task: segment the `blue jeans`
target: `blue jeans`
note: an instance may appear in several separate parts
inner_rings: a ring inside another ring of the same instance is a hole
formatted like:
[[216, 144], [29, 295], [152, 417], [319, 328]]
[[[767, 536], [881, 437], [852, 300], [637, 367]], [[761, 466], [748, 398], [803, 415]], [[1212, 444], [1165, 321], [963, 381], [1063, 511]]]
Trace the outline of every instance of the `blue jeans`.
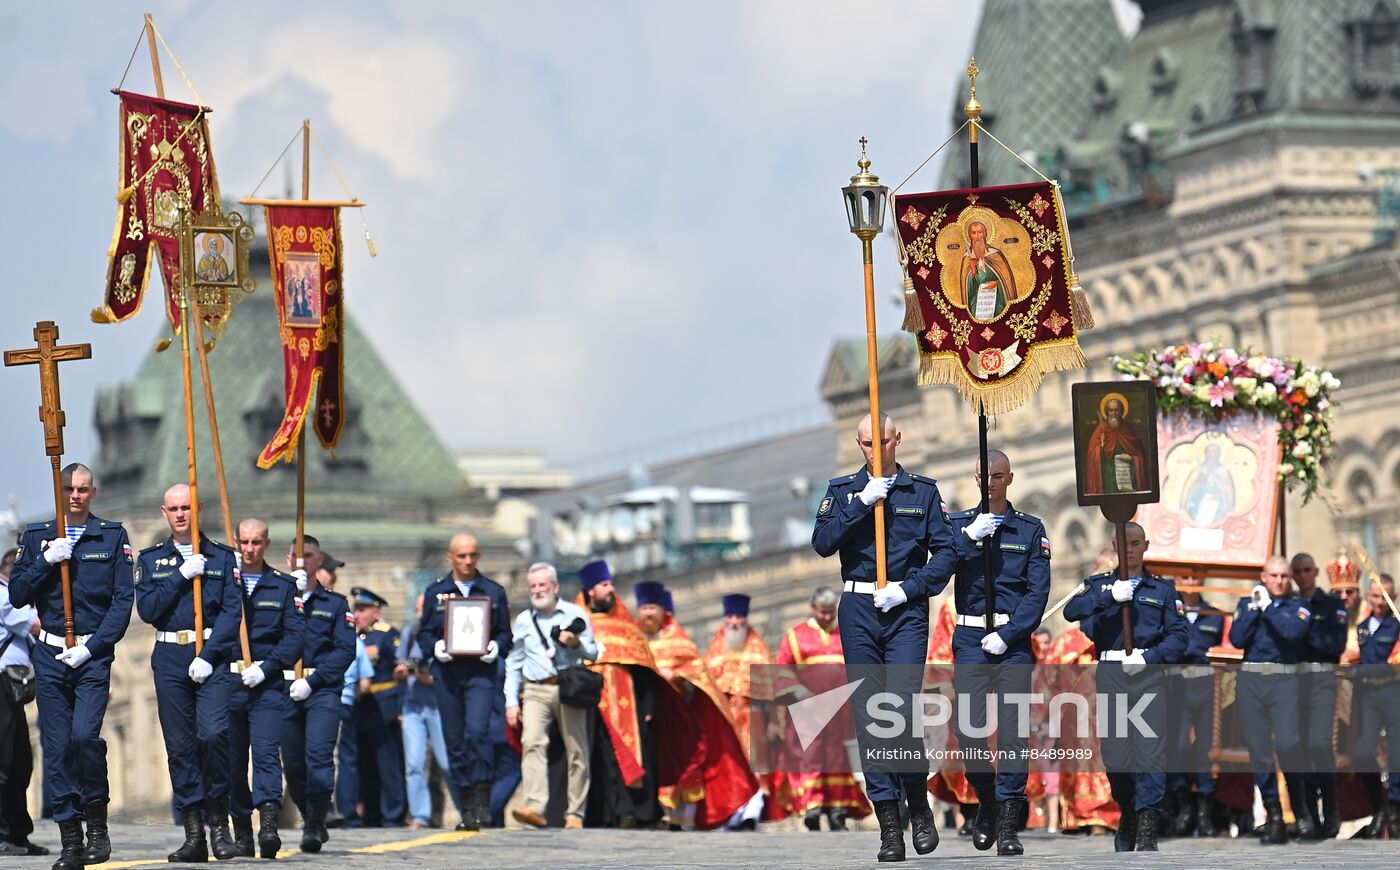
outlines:
[[409, 812], [412, 822], [428, 825], [432, 811], [432, 803], [427, 774], [427, 752], [430, 745], [438, 766], [445, 774], [448, 770], [447, 751], [443, 736], [440, 716], [437, 708], [410, 701], [403, 705], [402, 733]]

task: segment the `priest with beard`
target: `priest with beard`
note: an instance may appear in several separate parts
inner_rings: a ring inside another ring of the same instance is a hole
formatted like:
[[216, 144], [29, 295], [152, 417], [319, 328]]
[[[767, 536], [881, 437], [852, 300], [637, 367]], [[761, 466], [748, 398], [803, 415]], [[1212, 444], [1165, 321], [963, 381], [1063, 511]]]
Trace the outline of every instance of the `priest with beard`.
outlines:
[[[710, 829], [722, 825], [760, 791], [757, 780], [750, 771], [728, 714], [727, 702], [710, 677], [698, 647], [675, 618], [669, 591], [655, 581], [643, 581], [635, 586], [638, 628], [645, 634], [659, 672], [684, 701], [687, 714], [696, 727], [693, 741], [689, 745], [690, 753], [676, 782], [660, 786], [659, 799], [669, 814], [671, 830]], [[668, 731], [667, 749], [675, 749], [680, 741]]]
[[[707, 666], [713, 681], [726, 698], [736, 734], [752, 767], [765, 768], [767, 760], [766, 741], [760, 740], [756, 746], [752, 739], [754, 709], [763, 717], [771, 705], [773, 695], [770, 675], [760, 666], [773, 664], [770, 648], [748, 622], [750, 597], [743, 594], [723, 595], [724, 623], [713, 638], [706, 656]], [[773, 802], [765, 809], [762, 795], [757, 795], [734, 821], [736, 827], [753, 829], [761, 813], [766, 820], [778, 820], [786, 816], [786, 810]], [[765, 774], [763, 793], [773, 795], [770, 778]]]

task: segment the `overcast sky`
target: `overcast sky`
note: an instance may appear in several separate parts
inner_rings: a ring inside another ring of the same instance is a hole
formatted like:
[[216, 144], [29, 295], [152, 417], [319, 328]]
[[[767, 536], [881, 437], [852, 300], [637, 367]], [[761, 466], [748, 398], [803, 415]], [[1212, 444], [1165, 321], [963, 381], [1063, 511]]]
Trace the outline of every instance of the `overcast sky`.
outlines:
[[[163, 327], [158, 305], [120, 326], [94, 326], [116, 206], [116, 87], [148, 7], [212, 114], [212, 141], [225, 197], [247, 195], [306, 116], [367, 208], [380, 256], [374, 260], [353, 235], [346, 246], [347, 307], [449, 447], [540, 447], [559, 463], [818, 402], [818, 380], [833, 337], [864, 334], [858, 242], [847, 231], [838, 190], [855, 170], [858, 136], [869, 136], [875, 171], [895, 184], [948, 134], [955, 80], [968, 59], [979, 2], [541, 2], [82, 3], [50, 2], [7, 6], [0, 16], [0, 145], [9, 202], [0, 215], [6, 253], [4, 347], [24, 346], [37, 319], [56, 319], [64, 341], [91, 341], [95, 359], [63, 368], [69, 459], [93, 454], [93, 389], [129, 377]], [[0, 430], [0, 495], [17, 494], [22, 515], [43, 512], [48, 499], [33, 369], [0, 371], [9, 418]], [[887, 303], [897, 267], [887, 250], [878, 264], [884, 332], [898, 329], [898, 310]], [[313, 197], [342, 197], [342, 191], [313, 153]], [[125, 86], [149, 93], [151, 74], [143, 45]], [[163, 67], [170, 98], [193, 99], [168, 58]], [[280, 193], [286, 176], [278, 171], [263, 192]], [[936, 161], [922, 178], [934, 187]]]

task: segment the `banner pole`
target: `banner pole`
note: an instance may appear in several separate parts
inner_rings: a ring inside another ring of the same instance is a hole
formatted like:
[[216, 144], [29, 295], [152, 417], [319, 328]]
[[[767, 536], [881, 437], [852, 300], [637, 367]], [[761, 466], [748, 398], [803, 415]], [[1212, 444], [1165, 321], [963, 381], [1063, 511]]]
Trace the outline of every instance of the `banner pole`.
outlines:
[[[189, 282], [182, 263], [180, 297], [179, 302], [181, 313], [181, 343], [187, 452], [188, 477], [190, 493], [190, 518], [192, 555], [200, 555], [200, 532], [196, 434], [194, 414], [192, 372], [192, 359], [190, 343], [191, 320]], [[203, 630], [205, 622], [203, 604], [202, 573], [193, 577], [193, 599], [195, 630], [195, 655], [201, 654], [204, 646]], [[185, 223], [184, 234], [189, 233], [190, 212], [188, 207], [181, 209], [182, 219]]]
[[[305, 518], [307, 422], [304, 415], [299, 430], [297, 452], [297, 479], [295, 552], [296, 564], [299, 569], [305, 571]], [[310, 119], [304, 119], [302, 133], [302, 201], [310, 200]], [[304, 660], [300, 656], [293, 667], [297, 679], [302, 679], [304, 668]], [[311, 579], [308, 575], [307, 582], [308, 591], [311, 585]]]

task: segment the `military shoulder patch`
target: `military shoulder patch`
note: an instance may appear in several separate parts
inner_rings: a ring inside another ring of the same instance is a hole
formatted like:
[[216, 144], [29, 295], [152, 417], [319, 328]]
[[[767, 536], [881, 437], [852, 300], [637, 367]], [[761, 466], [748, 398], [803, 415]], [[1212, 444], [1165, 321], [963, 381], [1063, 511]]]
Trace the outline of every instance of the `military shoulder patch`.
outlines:
[[1179, 615], [1185, 615], [1186, 611], [1184, 602], [1178, 598], [1176, 602], [1176, 608]]
[[826, 496], [821, 502], [817, 514], [819, 516], [824, 516], [830, 514], [834, 500], [831, 496]]
[[139, 584], [142, 581], [143, 573], [140, 563], [138, 561], [133, 571], [133, 585]]
[[1047, 558], [1051, 556], [1051, 545], [1047, 537], [1041, 536], [1041, 548], [1043, 555]]
[[1298, 618], [1305, 620], [1310, 619], [1311, 613], [1307, 608], [1303, 607], [1298, 607]]

